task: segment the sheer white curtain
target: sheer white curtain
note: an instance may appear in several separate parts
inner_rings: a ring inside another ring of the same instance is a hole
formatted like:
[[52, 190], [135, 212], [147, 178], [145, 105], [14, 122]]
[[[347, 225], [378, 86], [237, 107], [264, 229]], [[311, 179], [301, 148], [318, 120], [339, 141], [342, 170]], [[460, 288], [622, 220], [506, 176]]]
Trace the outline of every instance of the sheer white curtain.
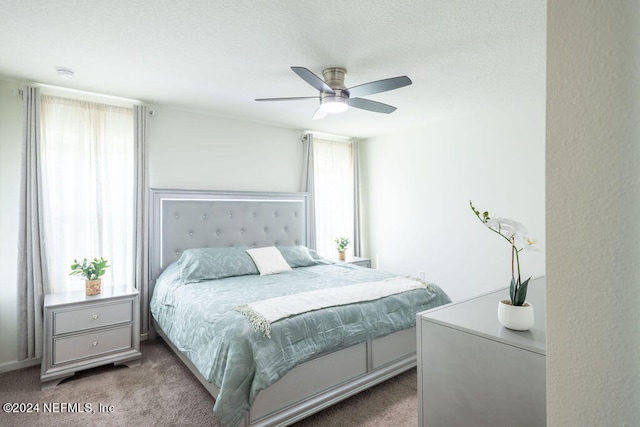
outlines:
[[111, 266], [103, 278], [103, 286], [134, 284], [134, 263], [136, 254], [133, 240], [135, 225], [134, 163], [135, 159], [133, 109], [42, 95], [41, 104], [41, 143], [43, 179], [42, 183], [44, 232], [49, 280], [45, 285], [45, 293], [84, 289], [84, 281], [69, 276], [70, 266], [74, 259], [105, 257]]
[[[333, 141], [315, 136], [313, 142], [314, 182], [316, 222], [316, 246], [319, 254], [328, 258], [335, 258], [337, 254], [335, 239], [340, 236], [347, 237], [352, 243], [354, 239], [354, 167], [351, 142]], [[347, 254], [353, 255], [353, 242], [347, 249]]]

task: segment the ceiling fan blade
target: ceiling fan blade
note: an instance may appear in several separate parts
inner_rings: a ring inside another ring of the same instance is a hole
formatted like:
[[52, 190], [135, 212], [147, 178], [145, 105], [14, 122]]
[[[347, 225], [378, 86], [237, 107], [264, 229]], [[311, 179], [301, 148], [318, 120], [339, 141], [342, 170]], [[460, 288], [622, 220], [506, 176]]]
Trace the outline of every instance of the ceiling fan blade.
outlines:
[[322, 119], [325, 117], [326, 117], [327, 113], [319, 108], [315, 111], [315, 112], [313, 116], [313, 120], [317, 120]]
[[329, 86], [319, 77], [313, 73], [309, 70], [303, 67], [298, 67], [292, 66], [291, 69], [299, 76], [309, 84], [315, 88], [319, 91], [324, 93], [335, 94], [335, 91]]
[[366, 99], [360, 98], [349, 98], [349, 106], [357, 108], [375, 112], [388, 114], [394, 112], [397, 108], [390, 105]]
[[365, 96], [400, 88], [412, 84], [412, 81], [406, 76], [400, 76], [398, 77], [390, 78], [371, 82], [362, 84], [348, 89], [349, 96], [356, 97]]
[[321, 98], [318, 96], [311, 96], [309, 97], [290, 97], [270, 98], [263, 98], [255, 99], [255, 101], [283, 101], [300, 100], [313, 99], [317, 100]]

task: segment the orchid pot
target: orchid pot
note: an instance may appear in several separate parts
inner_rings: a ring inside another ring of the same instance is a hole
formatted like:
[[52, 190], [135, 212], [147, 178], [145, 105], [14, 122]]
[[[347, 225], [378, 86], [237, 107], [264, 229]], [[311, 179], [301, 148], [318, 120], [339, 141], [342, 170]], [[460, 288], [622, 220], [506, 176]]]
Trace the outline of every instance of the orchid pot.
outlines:
[[501, 325], [509, 329], [519, 331], [525, 331], [530, 329], [534, 324], [534, 312], [533, 305], [527, 302], [522, 305], [518, 306], [513, 305], [510, 299], [500, 300], [498, 307], [498, 319]]

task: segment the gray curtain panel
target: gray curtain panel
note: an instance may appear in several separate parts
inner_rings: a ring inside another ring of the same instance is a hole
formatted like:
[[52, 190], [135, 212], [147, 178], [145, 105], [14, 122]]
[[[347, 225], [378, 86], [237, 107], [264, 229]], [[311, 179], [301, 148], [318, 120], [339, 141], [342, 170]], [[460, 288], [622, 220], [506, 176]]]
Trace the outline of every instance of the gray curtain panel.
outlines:
[[19, 215], [18, 272], [18, 361], [42, 357], [43, 311], [43, 300], [47, 281], [45, 264], [46, 256], [42, 243], [44, 240], [41, 234], [43, 220], [42, 216], [41, 173], [41, 156], [39, 152], [40, 126], [40, 88], [26, 87], [23, 91], [23, 152]]
[[[134, 105], [134, 129], [135, 159], [134, 189], [135, 199], [135, 226], [134, 235], [135, 263], [134, 267], [135, 281], [135, 286], [141, 294], [141, 301], [148, 301], [148, 280], [149, 274], [148, 253], [148, 218], [149, 190], [148, 167], [147, 123], [149, 112], [147, 106]], [[142, 302], [141, 319], [142, 333], [148, 333], [149, 321], [148, 304]]]
[[354, 188], [353, 192], [354, 196], [354, 239], [353, 244], [354, 256], [361, 256], [361, 238], [360, 215], [360, 200], [361, 196], [360, 183], [359, 147], [359, 141], [353, 139], [352, 144], [352, 156], [353, 166]]
[[315, 207], [314, 180], [314, 166], [313, 143], [313, 134], [306, 134], [302, 136], [303, 148], [303, 165], [301, 187], [301, 191], [309, 193], [308, 207], [308, 216], [309, 238], [308, 247], [316, 250]]

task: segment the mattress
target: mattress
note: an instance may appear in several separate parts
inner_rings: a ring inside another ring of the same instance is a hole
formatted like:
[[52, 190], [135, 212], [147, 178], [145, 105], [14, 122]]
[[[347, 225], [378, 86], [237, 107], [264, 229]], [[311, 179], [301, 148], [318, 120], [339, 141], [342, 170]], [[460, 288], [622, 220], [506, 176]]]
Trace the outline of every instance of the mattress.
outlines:
[[235, 426], [241, 421], [260, 391], [274, 383], [294, 367], [318, 356], [415, 326], [415, 313], [450, 302], [449, 297], [435, 284], [426, 284], [423, 288], [384, 297], [376, 300], [325, 308], [285, 318], [272, 324], [270, 338], [257, 331], [249, 320], [235, 308], [240, 305], [282, 296], [327, 288], [340, 287], [392, 278], [393, 274], [343, 263], [300, 267], [278, 274], [268, 275], [250, 274], [186, 283], [181, 278], [180, 267], [177, 262], [168, 266], [157, 280], [150, 306], [153, 317], [166, 336], [190, 360], [203, 376], [220, 389], [214, 407], [214, 413], [225, 424]]

